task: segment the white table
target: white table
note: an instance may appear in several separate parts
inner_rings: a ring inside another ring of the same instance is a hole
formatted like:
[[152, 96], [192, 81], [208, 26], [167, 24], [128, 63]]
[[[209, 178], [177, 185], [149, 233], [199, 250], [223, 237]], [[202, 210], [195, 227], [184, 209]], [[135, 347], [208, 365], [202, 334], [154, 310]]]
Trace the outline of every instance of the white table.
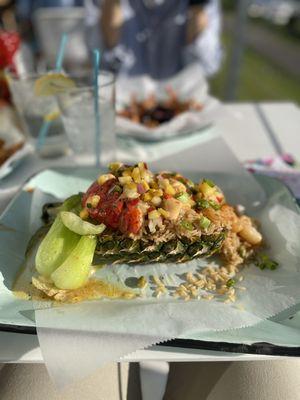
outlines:
[[279, 154], [276, 147], [280, 147], [283, 153], [291, 153], [300, 160], [300, 109], [298, 105], [289, 102], [281, 103], [271, 103], [260, 103], [259, 108], [263, 112], [268, 125], [274, 136], [270, 133], [262, 121], [257, 111], [257, 105], [247, 103], [231, 104], [226, 105], [229, 115], [223, 120], [218, 122], [217, 126], [224, 135], [225, 139], [239, 160], [242, 161]]
[[[222, 133], [226, 141], [240, 161], [277, 155], [279, 151], [288, 152], [300, 158], [300, 110], [297, 105], [290, 103], [263, 103], [257, 110], [257, 105], [246, 103], [226, 105], [227, 115], [217, 123], [217, 127]], [[133, 356], [124, 358], [128, 361], [153, 360], [176, 361], [227, 361], [267, 359], [274, 359], [279, 357], [257, 355], [239, 354], [187, 349], [160, 347], [155, 347], [149, 350], [143, 350], [136, 352]], [[42, 356], [36, 335], [29, 335], [4, 332], [0, 332], [0, 363], [13, 362], [42, 362]], [[30, 175], [47, 166], [57, 166], [59, 161], [45, 162], [37, 162], [37, 159], [30, 159], [27, 164], [27, 168], [16, 177], [9, 178], [0, 184], [0, 195], [4, 188], [8, 194], [11, 187], [18, 188]], [[61, 160], [60, 165], [70, 165], [71, 159], [65, 158]], [[185, 151], [190, 157], [195, 148]], [[0, 206], [3, 210], [4, 202]], [[7, 194], [6, 201], [10, 200]]]

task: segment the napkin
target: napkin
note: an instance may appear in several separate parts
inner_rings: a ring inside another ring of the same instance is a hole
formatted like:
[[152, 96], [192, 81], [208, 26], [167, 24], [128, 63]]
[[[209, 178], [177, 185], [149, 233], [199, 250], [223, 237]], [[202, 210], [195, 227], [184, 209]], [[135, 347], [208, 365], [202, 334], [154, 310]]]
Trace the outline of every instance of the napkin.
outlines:
[[273, 177], [278, 179], [288, 186], [293, 193], [296, 198], [300, 200], [300, 167], [297, 163], [292, 155], [288, 154], [281, 155], [283, 156], [270, 157], [262, 159], [245, 161], [244, 165], [249, 171]]

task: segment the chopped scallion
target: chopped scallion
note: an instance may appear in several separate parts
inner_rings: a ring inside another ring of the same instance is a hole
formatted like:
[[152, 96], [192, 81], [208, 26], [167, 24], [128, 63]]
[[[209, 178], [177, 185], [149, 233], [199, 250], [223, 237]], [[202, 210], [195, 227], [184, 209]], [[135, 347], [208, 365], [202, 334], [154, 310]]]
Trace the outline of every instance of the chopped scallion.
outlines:
[[279, 264], [278, 263], [277, 261], [271, 260], [269, 256], [265, 254], [257, 254], [254, 262], [256, 266], [260, 268], [262, 270], [267, 269], [271, 270], [275, 270]]
[[116, 185], [113, 190], [113, 192], [120, 193], [122, 193], [122, 188], [120, 186]]
[[211, 222], [209, 219], [203, 216], [202, 216], [199, 222], [200, 228], [202, 229], [206, 229], [210, 226]]
[[213, 201], [209, 201], [210, 206], [215, 210], [219, 210], [221, 207], [219, 204]]
[[215, 210], [219, 210], [220, 209], [220, 205], [215, 202], [210, 200], [201, 199], [196, 201], [196, 208], [202, 209], [206, 209], [210, 207], [211, 207]]
[[229, 279], [226, 284], [226, 285], [228, 288], [233, 287], [236, 283], [237, 282], [233, 279]]
[[189, 196], [186, 192], [182, 192], [180, 193], [175, 196], [177, 200], [181, 201], [183, 203], [188, 203], [189, 201]]
[[208, 201], [204, 199], [199, 199], [201, 200], [197, 200], [196, 203], [196, 208], [205, 209], [210, 207], [209, 201]]
[[192, 223], [186, 220], [182, 220], [184, 221], [181, 221], [181, 226], [185, 229], [191, 231], [195, 228], [194, 227]]
[[207, 183], [210, 187], [215, 187], [215, 183], [211, 180], [207, 179], [203, 179], [203, 182]]

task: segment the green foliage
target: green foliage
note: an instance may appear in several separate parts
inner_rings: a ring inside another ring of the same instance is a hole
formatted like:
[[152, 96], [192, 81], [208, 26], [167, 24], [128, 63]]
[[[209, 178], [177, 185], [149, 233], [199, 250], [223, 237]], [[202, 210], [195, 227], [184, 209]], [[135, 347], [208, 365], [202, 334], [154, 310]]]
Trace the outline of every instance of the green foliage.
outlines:
[[[278, 100], [300, 103], [300, 81], [270, 61], [264, 56], [249, 48], [245, 48], [240, 74], [240, 81], [237, 90], [237, 101], [280, 101]], [[219, 73], [210, 80], [211, 90], [211, 94], [225, 101], [225, 92], [226, 82], [228, 75], [229, 61], [232, 44], [232, 38], [228, 35], [224, 35], [223, 39], [224, 57], [223, 64]]]
[[221, 3], [222, 9], [226, 11], [231, 11], [235, 9], [236, 7], [237, 1], [231, 0], [222, 0]]

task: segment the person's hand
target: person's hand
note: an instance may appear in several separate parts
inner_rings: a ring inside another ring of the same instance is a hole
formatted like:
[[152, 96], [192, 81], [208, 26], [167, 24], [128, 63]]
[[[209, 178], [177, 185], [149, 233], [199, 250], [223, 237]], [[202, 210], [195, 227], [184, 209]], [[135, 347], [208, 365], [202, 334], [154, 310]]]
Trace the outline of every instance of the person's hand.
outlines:
[[123, 17], [121, 8], [120, 4], [120, 0], [104, 0], [101, 11], [100, 24], [102, 31], [105, 44], [109, 49], [117, 45], [119, 41], [120, 33], [123, 22]]
[[202, 33], [207, 26], [208, 24], [208, 19], [207, 14], [205, 10], [202, 6], [195, 5], [189, 7], [187, 18], [187, 22], [186, 39], [188, 44], [192, 43], [197, 37], [198, 35]]

